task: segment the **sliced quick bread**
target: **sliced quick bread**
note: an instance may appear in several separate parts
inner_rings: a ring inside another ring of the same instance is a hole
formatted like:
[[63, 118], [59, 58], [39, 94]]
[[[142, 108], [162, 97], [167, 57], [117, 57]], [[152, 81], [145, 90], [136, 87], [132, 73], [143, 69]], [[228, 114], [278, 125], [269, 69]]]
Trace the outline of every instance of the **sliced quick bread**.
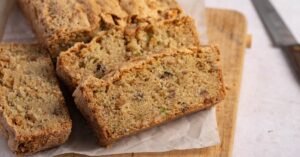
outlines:
[[110, 73], [102, 79], [94, 77], [90, 77], [81, 83], [77, 88], [73, 94], [77, 106], [92, 127], [99, 140], [100, 145], [105, 146], [109, 145], [122, 138], [136, 133], [143, 130], [183, 116], [188, 114], [209, 108], [224, 99], [225, 92], [220, 64], [220, 54], [217, 47], [211, 46], [198, 49], [179, 51], [175, 51], [157, 54], [144, 60], [124, 64], [120, 69]]
[[63, 144], [67, 140], [71, 130], [71, 122], [65, 102], [56, 77], [54, 67], [48, 54], [37, 45], [9, 44], [1, 44], [0, 47], [0, 124], [8, 137], [8, 144], [11, 150], [17, 154], [30, 154], [42, 150]]
[[155, 24], [151, 24], [131, 25], [123, 29], [113, 29], [102, 32], [102, 34], [93, 39], [90, 43], [78, 43], [73, 47], [66, 51], [61, 53], [57, 60], [57, 72], [59, 77], [69, 86], [71, 90], [74, 90], [83, 78], [89, 76], [93, 76], [100, 78], [111, 71], [117, 68], [122, 63], [129, 60], [145, 57], [152, 54], [159, 53], [168, 49], [182, 49], [195, 47], [199, 47], [198, 35], [195, 26], [194, 21], [189, 17], [183, 17], [175, 20], [167, 21]]

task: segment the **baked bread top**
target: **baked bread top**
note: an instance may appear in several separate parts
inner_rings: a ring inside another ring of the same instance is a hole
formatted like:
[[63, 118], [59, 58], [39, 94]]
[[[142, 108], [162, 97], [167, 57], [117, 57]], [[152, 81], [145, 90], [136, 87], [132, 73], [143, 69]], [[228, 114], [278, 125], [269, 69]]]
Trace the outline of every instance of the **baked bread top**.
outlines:
[[65, 102], [59, 86], [51, 60], [47, 52], [42, 49], [37, 45], [9, 44], [1, 44], [0, 47], [0, 123], [7, 133], [9, 140], [9, 146], [16, 154], [28, 154], [64, 143], [67, 139], [71, 131], [71, 122]]
[[23, 11], [30, 21], [34, 30], [42, 43], [49, 48], [52, 58], [56, 58], [61, 51], [65, 50], [71, 46], [76, 42], [81, 41], [87, 42], [99, 31], [116, 26], [125, 26], [132, 18], [145, 19], [155, 19], [155, 21], [161, 19], [167, 19], [175, 17], [182, 12], [175, 0], [42, 0], [44, 1], [36, 0], [19, 0], [19, 3]]

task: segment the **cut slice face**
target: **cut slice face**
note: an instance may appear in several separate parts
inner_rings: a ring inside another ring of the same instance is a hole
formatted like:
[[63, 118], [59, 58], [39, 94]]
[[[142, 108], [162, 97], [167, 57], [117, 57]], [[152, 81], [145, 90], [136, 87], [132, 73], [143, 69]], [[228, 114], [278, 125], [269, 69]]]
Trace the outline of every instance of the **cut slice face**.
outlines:
[[0, 124], [3, 130], [2, 131], [8, 138], [8, 145], [13, 152], [19, 154], [30, 154], [42, 150], [63, 144], [68, 138], [71, 131], [71, 122], [66, 105], [55, 74], [55, 70], [50, 58], [46, 51], [42, 49], [37, 45], [9, 44], [2, 44], [0, 47]]
[[91, 125], [95, 133], [99, 139], [100, 144], [106, 146], [121, 138], [127, 136], [188, 114], [208, 108], [214, 105], [224, 99], [225, 93], [221, 69], [219, 64], [220, 56], [218, 49], [213, 46], [196, 49], [170, 52], [157, 54], [140, 61], [131, 62], [122, 66], [122, 68], [107, 75], [102, 79], [98, 79], [94, 77], [90, 77], [77, 87], [73, 95], [75, 98], [76, 105]]
[[89, 43], [86, 44], [82, 43], [77, 44], [67, 51], [61, 53], [57, 61], [57, 72], [59, 76], [70, 88], [73, 91], [84, 77], [91, 76], [101, 78], [106, 74], [119, 67], [123, 63], [129, 60], [139, 59], [144, 58], [150, 55], [173, 49], [182, 49], [199, 47], [199, 41], [194, 22], [190, 17], [184, 17], [179, 19], [164, 22], [156, 24], [144, 24], [136, 26], [136, 25], [129, 26], [124, 29], [118, 28], [103, 32], [95, 38]]

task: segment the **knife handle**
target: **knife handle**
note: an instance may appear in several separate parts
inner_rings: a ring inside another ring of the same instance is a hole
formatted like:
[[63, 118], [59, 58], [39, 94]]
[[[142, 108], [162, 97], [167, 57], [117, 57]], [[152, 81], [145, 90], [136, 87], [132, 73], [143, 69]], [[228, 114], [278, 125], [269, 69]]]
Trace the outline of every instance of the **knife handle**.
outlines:
[[298, 76], [298, 80], [300, 84], [300, 44], [294, 44], [296, 45], [292, 45], [286, 46], [282, 48], [289, 60], [291, 65], [295, 71], [297, 76]]

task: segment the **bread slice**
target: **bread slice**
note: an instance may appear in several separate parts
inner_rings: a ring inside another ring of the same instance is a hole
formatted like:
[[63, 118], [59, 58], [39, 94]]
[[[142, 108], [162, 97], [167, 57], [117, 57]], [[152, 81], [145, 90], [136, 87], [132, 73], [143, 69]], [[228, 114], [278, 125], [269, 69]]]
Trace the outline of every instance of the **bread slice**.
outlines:
[[8, 144], [11, 150], [17, 154], [29, 154], [59, 145], [66, 141], [71, 131], [71, 122], [65, 102], [59, 86], [51, 60], [47, 52], [42, 49], [37, 45], [9, 44], [1, 44], [0, 47], [0, 123], [8, 137]]
[[19, 3], [24, 13], [31, 23], [33, 28], [42, 44], [48, 48], [49, 48], [52, 58], [56, 59], [56, 58], [60, 52], [66, 50], [78, 41], [85, 42], [90, 41], [97, 32], [115, 26], [125, 26], [129, 22], [131, 18], [160, 20], [169, 19], [174, 17], [181, 13], [181, 10], [175, 0], [42, 0], [44, 1], [36, 0], [19, 0]]
[[165, 53], [157, 54], [144, 60], [128, 63], [118, 70], [109, 74], [102, 79], [90, 77], [77, 87], [73, 95], [76, 105], [92, 127], [99, 140], [100, 146], [107, 146], [120, 139], [146, 129], [197, 111], [203, 110], [210, 107], [224, 99], [225, 93], [221, 70], [219, 62], [220, 58], [219, 50], [214, 46], [191, 50], [175, 51]]
[[199, 47], [198, 35], [195, 26], [194, 21], [189, 17], [183, 17], [178, 19], [155, 24], [150, 24], [132, 25], [122, 29], [117, 28], [102, 32], [102, 34], [93, 39], [90, 43], [78, 43], [73, 47], [66, 51], [61, 53], [57, 60], [57, 74], [70, 88], [73, 91], [84, 77], [93, 76], [100, 78], [111, 71], [117, 68], [122, 63], [129, 60], [146, 57], [146, 56], [163, 51], [167, 49], [179, 49], [193, 47]]

